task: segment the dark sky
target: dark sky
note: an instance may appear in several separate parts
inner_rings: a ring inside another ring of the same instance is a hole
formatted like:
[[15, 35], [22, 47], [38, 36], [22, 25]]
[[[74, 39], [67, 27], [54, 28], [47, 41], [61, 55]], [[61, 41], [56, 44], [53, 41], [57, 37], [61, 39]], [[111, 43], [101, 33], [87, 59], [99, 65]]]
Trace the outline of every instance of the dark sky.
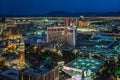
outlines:
[[120, 11], [120, 0], [0, 0], [0, 14], [16, 14], [14, 15], [19, 14], [17, 15], [22, 14], [41, 14], [54, 11], [60, 11], [75, 12], [75, 13], [78, 12], [107, 12], [116, 11]]

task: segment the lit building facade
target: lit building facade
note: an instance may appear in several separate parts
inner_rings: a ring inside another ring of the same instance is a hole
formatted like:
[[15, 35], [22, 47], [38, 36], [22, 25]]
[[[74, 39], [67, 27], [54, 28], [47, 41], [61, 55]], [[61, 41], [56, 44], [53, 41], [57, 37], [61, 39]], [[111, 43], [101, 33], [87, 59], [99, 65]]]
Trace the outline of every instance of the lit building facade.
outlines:
[[50, 43], [61, 43], [68, 44], [70, 46], [75, 47], [76, 42], [75, 35], [76, 37], [76, 33], [74, 28], [66, 27], [48, 27], [47, 30], [47, 42]]
[[88, 26], [88, 22], [84, 21], [80, 21], [79, 24], [80, 27], [87, 27]]
[[[25, 53], [24, 55], [25, 51], [25, 44], [23, 38], [21, 34], [11, 34], [11, 32], [8, 33], [10, 33], [7, 38], [9, 40], [8, 43], [8, 48], [7, 46], [6, 51], [9, 47], [10, 48], [14, 50], [13, 52], [14, 52], [19, 55], [19, 64], [24, 65], [25, 63]], [[9, 49], [9, 51], [10, 51], [10, 50]]]
[[1, 35], [3, 31], [3, 27], [4, 27], [2, 23], [0, 23], [0, 35]]
[[73, 23], [74, 28], [75, 27], [78, 26], [78, 22], [76, 21], [74, 22]]
[[65, 24], [66, 26], [70, 26], [70, 20], [67, 16], [67, 18], [65, 18]]

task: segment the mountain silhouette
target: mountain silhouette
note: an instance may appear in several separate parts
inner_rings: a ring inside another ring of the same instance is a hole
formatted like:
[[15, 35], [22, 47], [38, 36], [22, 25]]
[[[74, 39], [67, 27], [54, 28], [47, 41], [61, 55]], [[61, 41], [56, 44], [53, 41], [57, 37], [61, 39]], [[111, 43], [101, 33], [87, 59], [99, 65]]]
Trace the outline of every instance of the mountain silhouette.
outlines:
[[114, 17], [120, 16], [120, 12], [86, 12], [78, 13], [74, 13], [62, 11], [53, 11], [55, 12], [50, 12], [43, 14], [20, 14], [22, 15], [18, 14], [20, 15], [11, 14], [7, 14], [3, 15], [5, 14], [1, 15], [0, 16], [1, 17], [78, 17], [82, 15], [84, 16], [91, 17], [96, 17], [101, 16], [105, 17], [116, 16]]
[[107, 16], [105, 17], [110, 16], [120, 16], [120, 12], [102, 12], [104, 13], [100, 12], [90, 12], [78, 13], [74, 13], [61, 11], [57, 11], [55, 12], [51, 12], [41, 15], [41, 16], [54, 17], [78, 17], [82, 15], [85, 16], [93, 17], [102, 16]]

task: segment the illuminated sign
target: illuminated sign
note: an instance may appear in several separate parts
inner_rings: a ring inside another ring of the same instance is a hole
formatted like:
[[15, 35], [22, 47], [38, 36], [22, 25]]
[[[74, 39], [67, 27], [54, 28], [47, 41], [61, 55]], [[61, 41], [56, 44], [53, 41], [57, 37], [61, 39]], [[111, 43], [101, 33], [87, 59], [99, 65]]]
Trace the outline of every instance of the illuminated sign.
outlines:
[[87, 67], [84, 71], [84, 77], [89, 77], [91, 74], [91, 72]]

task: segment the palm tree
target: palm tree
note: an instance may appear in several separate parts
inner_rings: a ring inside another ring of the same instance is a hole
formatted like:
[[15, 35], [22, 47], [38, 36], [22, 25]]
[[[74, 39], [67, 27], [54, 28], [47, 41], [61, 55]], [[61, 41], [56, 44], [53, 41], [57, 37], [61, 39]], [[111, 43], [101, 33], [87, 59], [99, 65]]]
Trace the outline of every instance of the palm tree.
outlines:
[[75, 55], [75, 59], [77, 57], [78, 51], [79, 50], [75, 49], [71, 52]]
[[60, 50], [58, 50], [57, 53], [59, 56], [63, 56], [62, 51]]

